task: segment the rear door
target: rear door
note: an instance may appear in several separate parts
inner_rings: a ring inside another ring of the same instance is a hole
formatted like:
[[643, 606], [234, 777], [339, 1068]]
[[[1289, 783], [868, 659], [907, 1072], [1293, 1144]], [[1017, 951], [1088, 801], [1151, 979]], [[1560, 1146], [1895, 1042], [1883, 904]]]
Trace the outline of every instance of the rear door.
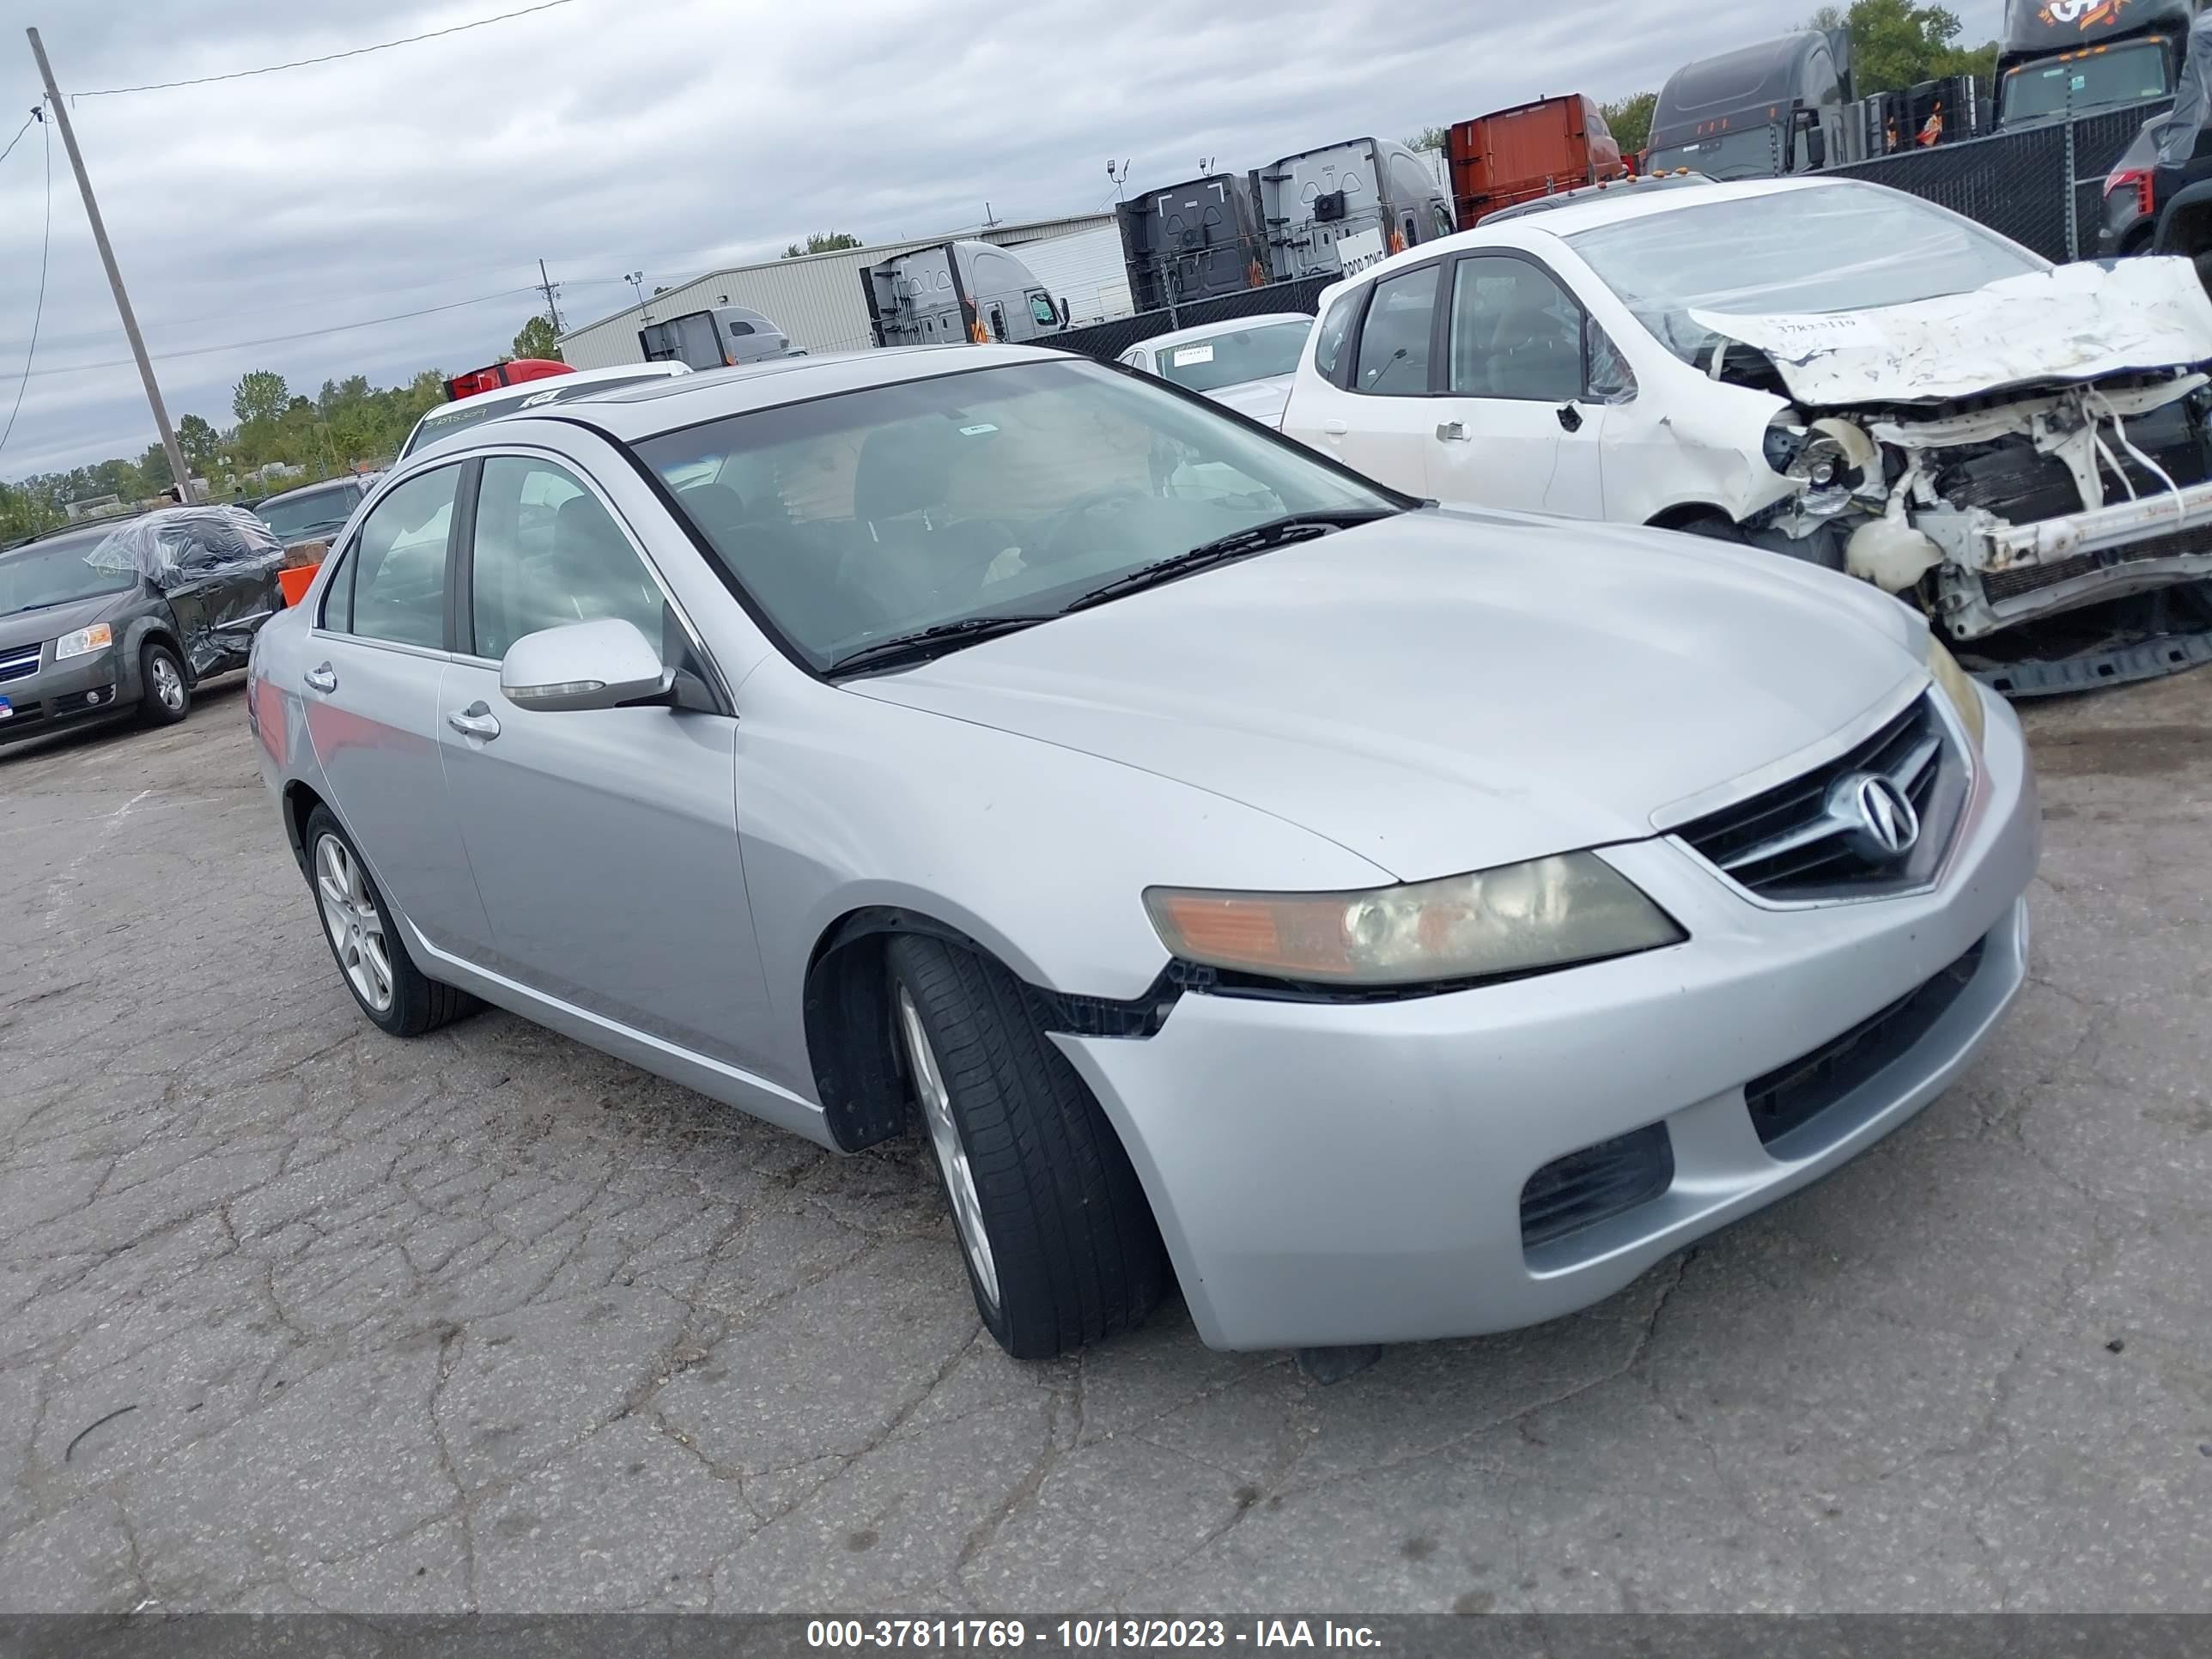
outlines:
[[1595, 518], [1604, 516], [1600, 453], [1606, 407], [1589, 394], [1585, 362], [1585, 319], [1582, 308], [1548, 269], [1528, 255], [1502, 251], [1462, 256], [1451, 263], [1440, 393], [1431, 401], [1423, 492], [1443, 501]]
[[299, 661], [307, 665], [300, 684], [283, 688], [300, 696], [310, 740], [333, 798], [332, 805], [385, 895], [434, 946], [477, 959], [489, 931], [444, 784], [437, 741], [439, 682], [447, 654], [447, 574], [456, 506], [467, 463], [458, 462], [414, 475], [381, 496], [348, 538]]
[[[483, 459], [457, 583], [457, 651], [444, 672], [438, 731], [447, 777], [489, 921], [495, 969], [536, 990], [696, 1052], [757, 1067], [766, 1055], [766, 999], [735, 829], [735, 720], [708, 684], [712, 670], [639, 544], [604, 494], [574, 462], [531, 450]], [[552, 712], [517, 708], [500, 690], [499, 661], [517, 639], [544, 629], [612, 617], [634, 622], [689, 678], [702, 707]]]
[[1284, 430], [1374, 479], [1418, 495], [1426, 495], [1427, 434], [1432, 425], [1432, 367], [1437, 326], [1437, 296], [1443, 262], [1434, 261], [1377, 281], [1346, 299], [1365, 298], [1364, 310], [1340, 316], [1334, 306], [1319, 326], [1314, 362], [1322, 378], [1300, 373], [1291, 405], [1286, 407]]

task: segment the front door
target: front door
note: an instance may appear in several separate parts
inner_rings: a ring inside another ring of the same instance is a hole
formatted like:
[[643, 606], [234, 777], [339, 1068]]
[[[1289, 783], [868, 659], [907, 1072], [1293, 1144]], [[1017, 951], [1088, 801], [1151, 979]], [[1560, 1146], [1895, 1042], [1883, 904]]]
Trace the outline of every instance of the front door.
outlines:
[[1546, 268], [1530, 259], [1504, 253], [1462, 257], [1452, 267], [1443, 392], [1427, 405], [1432, 422], [1425, 441], [1425, 493], [1443, 501], [1590, 518], [1603, 517], [1600, 446], [1607, 407], [1589, 394], [1584, 363], [1584, 320], [1581, 308]]
[[764, 1057], [766, 1000], [736, 832], [735, 720], [726, 713], [656, 707], [557, 712], [519, 708], [501, 693], [498, 661], [518, 638], [567, 623], [616, 617], [633, 622], [675, 662], [696, 650], [637, 546], [599, 492], [572, 468], [545, 456], [512, 453], [484, 459], [463, 568], [460, 648], [446, 670], [438, 708], [446, 775], [490, 923], [495, 968], [526, 986], [690, 1049], [757, 1069]]
[[372, 508], [340, 555], [310, 639], [305, 681], [299, 688], [309, 738], [334, 798], [331, 804], [386, 898], [439, 950], [474, 957], [489, 930], [442, 777], [438, 744], [440, 681], [446, 660], [447, 575], [457, 494], [465, 467], [456, 463], [417, 475], [392, 489]]

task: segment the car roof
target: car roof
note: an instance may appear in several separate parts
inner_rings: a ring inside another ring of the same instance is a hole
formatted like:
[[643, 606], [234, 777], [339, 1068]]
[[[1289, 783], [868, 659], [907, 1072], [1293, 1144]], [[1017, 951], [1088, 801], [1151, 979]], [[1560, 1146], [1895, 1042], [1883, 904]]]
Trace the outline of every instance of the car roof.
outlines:
[[364, 492], [374, 482], [373, 478], [354, 474], [346, 474], [295, 487], [264, 498], [258, 502], [254, 509], [285, 501], [295, 497], [341, 487], [350, 487], [359, 493]]
[[[557, 417], [585, 423], [626, 443], [726, 416], [888, 385], [1020, 363], [1095, 360], [1062, 350], [1007, 344], [947, 344], [901, 347], [783, 359], [696, 374], [666, 382], [637, 386], [558, 406]], [[531, 412], [531, 417], [556, 414], [548, 410]], [[480, 428], [494, 441], [502, 434]], [[465, 442], [474, 432], [457, 435]]]
[[1316, 320], [1313, 315], [1297, 311], [1247, 316], [1183, 328], [1136, 342], [1131, 349], [1157, 349], [1215, 337], [1252, 328], [1291, 323], [1311, 325]]

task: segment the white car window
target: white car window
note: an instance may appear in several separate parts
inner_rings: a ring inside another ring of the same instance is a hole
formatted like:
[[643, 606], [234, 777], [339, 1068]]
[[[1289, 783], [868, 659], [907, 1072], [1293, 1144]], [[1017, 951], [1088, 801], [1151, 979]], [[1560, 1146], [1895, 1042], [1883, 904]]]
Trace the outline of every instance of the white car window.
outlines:
[[[352, 588], [349, 631], [360, 637], [434, 648], [443, 647], [447, 540], [461, 467], [442, 466], [402, 483], [382, 499], [363, 521], [351, 560]], [[325, 612], [325, 626], [337, 626], [333, 606]]]
[[1359, 339], [1353, 390], [1376, 395], [1423, 395], [1429, 390], [1430, 348], [1439, 266], [1433, 264], [1376, 283]]
[[1527, 259], [1495, 256], [1462, 258], [1454, 267], [1447, 386], [1455, 394], [1481, 398], [1565, 403], [1583, 390], [1581, 309], [1547, 272]]
[[1325, 380], [1335, 385], [1343, 386], [1343, 349], [1366, 292], [1362, 288], [1345, 295], [1334, 302], [1320, 325], [1315, 355], [1315, 369]]

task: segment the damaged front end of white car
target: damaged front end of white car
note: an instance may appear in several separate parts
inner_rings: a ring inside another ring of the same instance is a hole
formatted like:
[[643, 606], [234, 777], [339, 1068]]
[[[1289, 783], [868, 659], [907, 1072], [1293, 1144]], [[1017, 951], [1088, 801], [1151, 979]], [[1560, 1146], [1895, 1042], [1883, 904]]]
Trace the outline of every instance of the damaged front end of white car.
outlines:
[[[2212, 579], [2212, 301], [2188, 260], [2143, 258], [2038, 270], [1957, 294], [1876, 309], [1793, 315], [1743, 315], [1702, 308], [1689, 314], [1717, 340], [1707, 365], [1714, 380], [1778, 394], [1788, 403], [1766, 429], [1760, 504], [1740, 520], [1754, 540], [1835, 565], [1917, 603], [1962, 645], [2091, 606]], [[2138, 636], [2163, 636], [2163, 611]], [[2063, 689], [2065, 677], [2020, 689]], [[2118, 641], [2111, 628], [2082, 637]]]

